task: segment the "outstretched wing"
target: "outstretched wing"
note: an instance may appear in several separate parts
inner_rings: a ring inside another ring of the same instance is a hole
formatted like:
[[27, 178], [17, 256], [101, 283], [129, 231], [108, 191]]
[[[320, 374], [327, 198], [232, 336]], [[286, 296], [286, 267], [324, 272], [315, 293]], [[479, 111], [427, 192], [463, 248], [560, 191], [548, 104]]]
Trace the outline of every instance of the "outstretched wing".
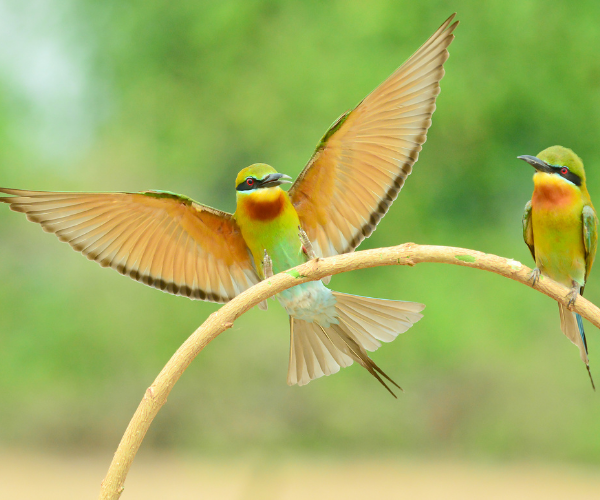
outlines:
[[444, 74], [443, 64], [448, 58], [447, 48], [454, 38], [453, 32], [459, 22], [452, 23], [453, 14], [420, 49], [354, 109], [338, 119], [321, 140], [311, 159], [289, 192], [302, 224], [318, 254], [329, 256], [350, 251], [371, 234], [398, 194], [418, 157], [435, 109], [435, 100], [440, 91], [439, 82]]
[[12, 196], [0, 197], [0, 201], [9, 204], [12, 210], [24, 213], [30, 221], [41, 224], [44, 230], [56, 234], [60, 240], [68, 243], [76, 250], [105, 267], [111, 267], [119, 272], [145, 284], [166, 292], [191, 298], [224, 303], [259, 281], [241, 232], [230, 214], [201, 205], [188, 198], [167, 192], [148, 191], [137, 193], [67, 193], [28, 191], [0, 188], [0, 192]]
[[[587, 282], [587, 278], [592, 267], [596, 255], [598, 239], [598, 219], [592, 206], [585, 205], [582, 212], [583, 228], [583, 235], [585, 251], [586, 268], [585, 273], [585, 282]], [[583, 293], [583, 286], [580, 292]]]
[[528, 201], [525, 207], [523, 216], [522, 220], [523, 232], [523, 237], [525, 242], [529, 248], [535, 263], [535, 252], [533, 231], [532, 218], [532, 208], [531, 201]]

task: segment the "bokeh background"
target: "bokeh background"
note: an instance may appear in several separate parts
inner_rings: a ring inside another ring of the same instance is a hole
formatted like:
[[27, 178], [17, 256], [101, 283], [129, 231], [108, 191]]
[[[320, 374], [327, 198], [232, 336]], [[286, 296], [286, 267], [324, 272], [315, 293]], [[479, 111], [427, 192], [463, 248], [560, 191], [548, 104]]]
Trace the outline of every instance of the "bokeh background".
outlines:
[[[344, 111], [353, 107], [420, 46], [454, 10], [460, 18], [428, 139], [404, 190], [362, 249], [412, 242], [473, 248], [533, 264], [521, 232], [522, 208], [531, 195], [533, 169], [515, 158], [558, 143], [572, 148], [585, 160], [590, 194], [600, 204], [600, 3], [593, 1], [412, 1], [394, 0], [306, 2], [248, 0], [213, 2], [182, 1], [0, 0], [0, 172], [1, 186], [45, 190], [104, 191], [171, 190], [229, 212], [235, 208], [234, 181], [237, 171], [253, 162], [266, 162], [294, 177], [301, 171], [327, 127]], [[360, 474], [361, 460], [423, 465], [423, 484], [435, 481], [436, 461], [505, 467], [525, 463], [556, 473], [568, 469], [600, 484], [600, 401], [591, 388], [576, 348], [560, 333], [557, 305], [539, 293], [496, 275], [458, 267], [424, 264], [411, 268], [375, 268], [333, 277], [331, 287], [344, 292], [427, 303], [424, 320], [372, 356], [406, 391], [395, 401], [360, 367], [354, 366], [300, 388], [286, 386], [289, 335], [287, 315], [273, 300], [268, 311], [250, 310], [191, 364], [153, 424], [140, 452], [140, 460], [160, 461], [175, 456], [233, 467], [247, 459], [268, 477], [269, 463], [287, 462], [349, 464], [352, 478]], [[143, 393], [178, 346], [219, 306], [161, 294], [90, 262], [5, 207], [0, 207], [0, 452], [17, 472], [44, 469], [34, 460], [102, 456], [90, 497]], [[587, 325], [592, 374], [600, 381], [600, 337], [595, 327]], [[595, 270], [586, 288], [586, 298], [600, 303], [600, 270]], [[272, 484], [269, 498], [281, 498]], [[466, 486], [477, 474], [467, 472]], [[377, 492], [376, 480], [366, 486]]]

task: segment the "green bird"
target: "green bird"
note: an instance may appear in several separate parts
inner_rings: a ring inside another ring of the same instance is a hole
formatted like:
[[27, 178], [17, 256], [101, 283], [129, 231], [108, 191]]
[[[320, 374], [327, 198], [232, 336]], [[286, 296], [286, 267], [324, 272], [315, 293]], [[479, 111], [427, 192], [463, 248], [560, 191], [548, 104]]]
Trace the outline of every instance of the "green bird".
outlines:
[[[237, 204], [235, 214], [224, 213], [177, 194], [161, 191], [144, 191], [136, 193], [59, 193], [0, 188], [0, 201], [66, 242], [89, 259], [160, 290], [194, 299], [226, 302], [272, 273], [279, 273], [316, 257], [325, 257], [353, 251], [373, 231], [394, 201], [418, 158], [430, 124], [454, 31], [458, 23], [451, 16], [407, 61], [351, 111], [344, 113], [323, 136], [304, 170], [287, 192], [280, 188], [292, 178], [260, 162], [240, 170], [235, 182]], [[290, 315], [291, 342], [288, 383], [302, 385], [357, 362], [391, 392], [381, 377], [396, 385], [366, 354], [393, 340], [422, 317], [423, 304], [362, 297], [330, 291], [322, 281], [303, 283], [282, 292], [276, 297]]]
[[[598, 219], [587, 189], [583, 162], [572, 150], [559, 146], [551, 146], [535, 156], [518, 156], [536, 169], [533, 177], [534, 187], [532, 199], [526, 204], [523, 219], [523, 235], [535, 261], [536, 267], [532, 273], [534, 284], [542, 274], [570, 288], [569, 305], [572, 305], [583, 290], [594, 261], [598, 239]], [[562, 333], [579, 348], [581, 359], [585, 363], [592, 385], [595, 389], [589, 365], [587, 344], [581, 316], [570, 311], [568, 307], [559, 303]]]

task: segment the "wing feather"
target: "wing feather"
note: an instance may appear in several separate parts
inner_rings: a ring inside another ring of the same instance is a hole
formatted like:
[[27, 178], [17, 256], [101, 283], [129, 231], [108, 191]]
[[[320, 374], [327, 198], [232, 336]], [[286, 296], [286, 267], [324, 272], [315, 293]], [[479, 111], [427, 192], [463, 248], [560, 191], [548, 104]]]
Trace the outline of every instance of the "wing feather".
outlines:
[[259, 281], [247, 248], [238, 226], [230, 214], [201, 205], [185, 197], [164, 192], [147, 191], [138, 193], [65, 193], [30, 191], [0, 188], [0, 201], [9, 204], [12, 210], [24, 213], [30, 221], [38, 223], [48, 232], [55, 233], [57, 237], [104, 267], [110, 267], [136, 280], [164, 291], [197, 299], [225, 302]]
[[535, 263], [536, 260], [535, 251], [533, 230], [532, 217], [532, 208], [531, 201], [528, 201], [525, 206], [524, 212], [522, 220], [523, 230], [523, 237], [525, 242], [529, 248]]
[[176, 221], [170, 217], [167, 222], [164, 224], [162, 233], [157, 246], [152, 256], [150, 266], [148, 272], [148, 276], [157, 276], [165, 266], [165, 259], [167, 250], [176, 226]]
[[[598, 220], [594, 208], [590, 205], [585, 205], [582, 214], [583, 222], [585, 255], [586, 264], [585, 281], [586, 283], [594, 261], [597, 249], [598, 239]], [[583, 295], [583, 286], [579, 292]]]
[[351, 112], [342, 115], [326, 133], [309, 162], [289, 191], [303, 227], [316, 248], [324, 257], [350, 251], [371, 234], [398, 194], [417, 159], [431, 122], [440, 81], [444, 74], [443, 64], [448, 57], [447, 49], [454, 37], [453, 32], [457, 25], [452, 15], [417, 52], [366, 98]]

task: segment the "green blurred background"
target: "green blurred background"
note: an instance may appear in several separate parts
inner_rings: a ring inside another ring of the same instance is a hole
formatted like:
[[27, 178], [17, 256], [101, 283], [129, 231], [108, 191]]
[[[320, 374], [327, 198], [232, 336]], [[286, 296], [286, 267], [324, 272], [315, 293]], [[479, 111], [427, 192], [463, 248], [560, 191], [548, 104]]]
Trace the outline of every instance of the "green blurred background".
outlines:
[[[112, 191], [162, 189], [183, 193], [219, 209], [235, 210], [234, 179], [238, 170], [254, 162], [266, 162], [294, 177], [301, 171], [322, 134], [341, 113], [355, 105], [415, 51], [454, 10], [460, 18], [428, 139], [410, 178], [386, 217], [360, 250], [409, 242], [473, 248], [533, 264], [521, 234], [522, 208], [531, 195], [533, 170], [515, 156], [536, 153], [553, 143], [571, 147], [585, 160], [591, 197], [600, 203], [599, 147], [600, 119], [600, 3], [593, 1], [435, 1], [419, 2], [376, 0], [370, 2], [194, 1], [3, 0], [0, 7], [0, 155], [0, 186], [45, 190]], [[395, 401], [365, 371], [356, 365], [302, 387], [287, 387], [288, 321], [284, 310], [271, 300], [268, 313], [253, 309], [203, 351], [186, 372], [152, 426], [142, 449], [166, 450], [226, 458], [245, 454], [314, 453], [330, 456], [442, 456], [470, 460], [526, 460], [600, 464], [600, 404], [574, 346], [560, 333], [557, 304], [539, 293], [497, 275], [451, 266], [425, 264], [410, 268], [376, 268], [333, 277], [331, 287], [344, 292], [427, 303], [424, 320], [372, 356], [406, 391]], [[0, 447], [57, 452], [112, 452], [144, 392], [178, 346], [219, 306], [160, 293], [91, 263], [20, 216], [0, 206]], [[600, 335], [587, 324], [592, 374], [600, 381]], [[586, 289], [587, 298], [600, 303], [600, 270], [595, 270]]]

